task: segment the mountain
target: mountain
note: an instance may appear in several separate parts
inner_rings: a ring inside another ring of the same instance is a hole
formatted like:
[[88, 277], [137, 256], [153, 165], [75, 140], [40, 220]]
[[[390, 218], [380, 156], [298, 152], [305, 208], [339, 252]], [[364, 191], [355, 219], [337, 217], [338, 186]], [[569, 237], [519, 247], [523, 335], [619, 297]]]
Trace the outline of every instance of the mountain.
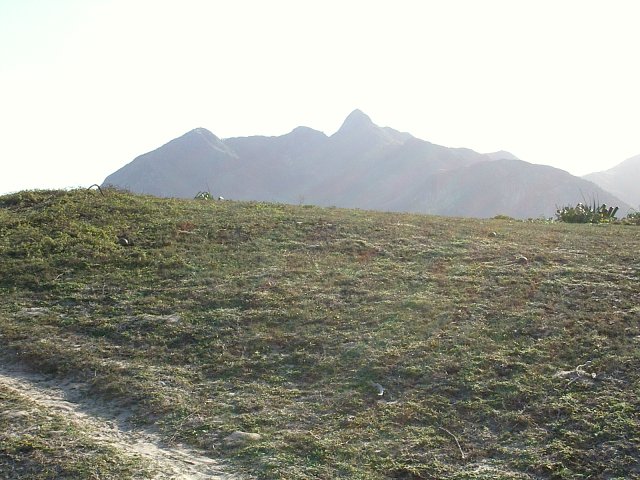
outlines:
[[237, 137], [222, 140], [204, 128], [197, 128], [149, 153], [140, 156], [106, 178], [104, 184], [159, 196], [191, 198], [201, 190], [230, 199], [296, 203], [395, 211], [408, 211], [447, 215], [486, 217], [503, 214], [521, 218], [553, 215], [557, 207], [592, 198], [620, 206], [623, 211], [627, 206], [592, 183], [557, 169], [530, 164], [505, 151], [483, 154], [469, 149], [440, 146], [388, 127], [379, 127], [362, 111], [354, 110], [332, 136], [307, 127], [298, 127], [286, 135]]
[[485, 154], [493, 160], [501, 160], [505, 159], [512, 160], [519, 160], [516, 156], [509, 152], [502, 150], [500, 151]]
[[234, 169], [239, 160], [236, 154], [220, 139], [204, 128], [197, 128], [153, 151], [139, 156], [130, 163], [107, 177], [104, 183], [125, 188], [133, 192], [146, 193], [159, 196], [178, 197], [193, 196], [198, 191], [207, 190], [207, 182]]
[[640, 190], [637, 185], [640, 185], [640, 154], [628, 159], [608, 170], [599, 172], [595, 172], [582, 177], [593, 182], [601, 187], [617, 196], [637, 209], [640, 209]]
[[416, 185], [412, 198], [404, 199], [404, 203], [414, 204], [415, 211], [469, 217], [487, 217], [502, 214], [518, 218], [552, 217], [558, 207], [575, 204], [579, 201], [591, 202], [594, 198], [600, 203], [619, 206], [621, 212], [625, 212], [630, 208], [617, 198], [590, 182], [576, 177], [563, 170], [548, 166], [531, 164], [520, 160], [504, 159], [477, 163], [463, 168], [441, 172], [426, 179], [421, 185]]

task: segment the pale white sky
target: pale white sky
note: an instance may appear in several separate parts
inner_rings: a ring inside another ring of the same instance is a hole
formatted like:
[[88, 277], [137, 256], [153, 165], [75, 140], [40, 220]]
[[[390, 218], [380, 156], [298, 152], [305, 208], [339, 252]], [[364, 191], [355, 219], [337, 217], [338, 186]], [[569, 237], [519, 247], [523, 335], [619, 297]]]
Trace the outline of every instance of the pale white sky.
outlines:
[[0, 0], [0, 193], [24, 189], [90, 186], [135, 158], [196, 127], [205, 127], [220, 137], [285, 134], [301, 124], [332, 135], [354, 108], [362, 109], [375, 123], [409, 132], [422, 139], [450, 147], [466, 147], [483, 152], [506, 149], [528, 162], [552, 165], [579, 174], [605, 169], [640, 153], [640, 64], [638, 60], [640, 4], [634, 0], [319, 0]]

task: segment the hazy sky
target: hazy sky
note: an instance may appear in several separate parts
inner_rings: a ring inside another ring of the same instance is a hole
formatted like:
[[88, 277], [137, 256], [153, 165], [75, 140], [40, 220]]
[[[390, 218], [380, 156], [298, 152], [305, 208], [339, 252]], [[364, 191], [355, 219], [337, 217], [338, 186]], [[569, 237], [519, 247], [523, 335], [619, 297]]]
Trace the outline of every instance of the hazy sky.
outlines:
[[390, 126], [446, 147], [466, 147], [483, 152], [506, 149], [528, 162], [548, 164], [579, 174], [605, 169], [640, 153], [640, 63], [638, 59], [640, 4], [635, 0], [393, 0], [268, 0], [0, 0], [0, 193], [30, 188], [63, 188], [101, 183], [105, 177], [131, 160], [196, 127], [205, 127], [220, 137], [285, 134], [302, 124], [332, 135], [351, 111], [359, 107], [381, 126]]

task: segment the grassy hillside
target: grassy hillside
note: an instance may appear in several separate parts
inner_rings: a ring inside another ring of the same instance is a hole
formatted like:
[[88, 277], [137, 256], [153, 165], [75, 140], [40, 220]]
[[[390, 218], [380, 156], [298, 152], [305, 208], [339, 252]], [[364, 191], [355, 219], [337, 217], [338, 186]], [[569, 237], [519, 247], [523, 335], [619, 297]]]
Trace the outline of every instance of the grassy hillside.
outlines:
[[[271, 204], [156, 199], [118, 191], [28, 191], [0, 198], [0, 352], [38, 371], [89, 383], [91, 395], [135, 407], [138, 421], [155, 424], [169, 440], [189, 442], [233, 463], [235, 470], [261, 478], [429, 479], [640, 478], [640, 264], [638, 228], [624, 225], [574, 225], [443, 218]], [[15, 451], [0, 433], [0, 468], [25, 463], [48, 446]], [[261, 434], [261, 440], [233, 446], [222, 440], [236, 430]], [[0, 403], [18, 401], [0, 395]]]

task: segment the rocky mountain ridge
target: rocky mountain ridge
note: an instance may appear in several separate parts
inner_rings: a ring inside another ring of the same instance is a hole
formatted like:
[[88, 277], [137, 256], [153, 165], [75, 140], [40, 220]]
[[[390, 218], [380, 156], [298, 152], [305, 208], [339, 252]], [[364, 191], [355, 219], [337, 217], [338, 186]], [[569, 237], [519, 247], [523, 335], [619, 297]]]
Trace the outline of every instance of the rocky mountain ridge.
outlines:
[[437, 145], [389, 127], [379, 127], [361, 110], [355, 110], [345, 120], [339, 130], [330, 136], [308, 127], [298, 127], [283, 136], [255, 136], [221, 139], [204, 128], [197, 128], [151, 152], [141, 155], [105, 179], [104, 184], [158, 196], [192, 198], [198, 191], [210, 191], [213, 195], [238, 200], [250, 200], [395, 211], [407, 211], [441, 215], [487, 217], [503, 214], [519, 218], [553, 216], [557, 207], [591, 198], [609, 204], [619, 205], [622, 212], [629, 206], [593, 183], [555, 168], [527, 163], [505, 151], [483, 154], [464, 148], [451, 148]]

